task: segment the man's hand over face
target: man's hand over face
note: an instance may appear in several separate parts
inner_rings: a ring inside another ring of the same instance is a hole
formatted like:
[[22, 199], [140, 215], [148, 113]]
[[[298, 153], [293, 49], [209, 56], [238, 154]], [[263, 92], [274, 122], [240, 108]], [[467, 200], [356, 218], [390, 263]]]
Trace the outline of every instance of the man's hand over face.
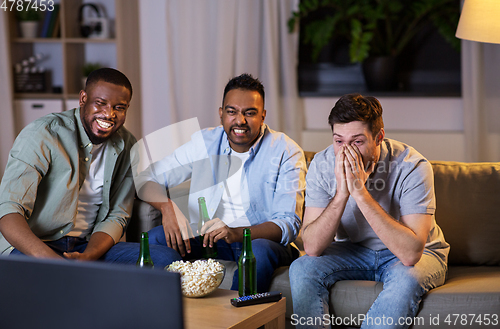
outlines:
[[337, 188], [336, 195], [344, 198], [348, 198], [350, 193], [348, 189], [346, 177], [345, 160], [345, 148], [343, 145], [338, 152], [336, 157], [335, 166], [334, 170], [337, 184]]
[[373, 171], [376, 163], [372, 163], [367, 171], [365, 171], [363, 160], [360, 152], [356, 145], [344, 145], [344, 152], [345, 156], [344, 163], [346, 175], [347, 186], [350, 194], [354, 196], [365, 189], [365, 184], [369, 176]]

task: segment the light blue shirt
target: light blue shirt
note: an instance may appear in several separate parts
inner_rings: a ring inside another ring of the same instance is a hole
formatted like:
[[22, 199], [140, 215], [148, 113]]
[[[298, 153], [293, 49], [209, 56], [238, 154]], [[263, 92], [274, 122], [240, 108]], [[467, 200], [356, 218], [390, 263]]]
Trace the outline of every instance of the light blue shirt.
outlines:
[[[249, 158], [244, 164], [244, 177], [241, 181], [242, 204], [251, 226], [267, 222], [272, 222], [282, 229], [281, 244], [286, 245], [294, 241], [299, 233], [302, 221], [306, 168], [306, 164], [303, 151], [295, 142], [283, 133], [274, 131], [264, 124], [261, 129], [261, 135], [249, 151]], [[141, 188], [146, 181], [153, 181], [169, 188], [191, 179], [189, 199], [189, 217], [192, 224], [197, 223], [199, 219], [198, 210], [198, 197], [205, 197], [210, 218], [214, 216], [223, 195], [226, 180], [239, 166], [230, 166], [230, 161], [239, 161], [238, 157], [231, 157], [232, 150], [223, 127], [221, 126], [199, 131], [193, 134], [190, 141], [176, 149], [173, 153], [154, 163], [138, 175], [135, 180], [138, 196], [146, 201], [156, 201], [146, 198]]]

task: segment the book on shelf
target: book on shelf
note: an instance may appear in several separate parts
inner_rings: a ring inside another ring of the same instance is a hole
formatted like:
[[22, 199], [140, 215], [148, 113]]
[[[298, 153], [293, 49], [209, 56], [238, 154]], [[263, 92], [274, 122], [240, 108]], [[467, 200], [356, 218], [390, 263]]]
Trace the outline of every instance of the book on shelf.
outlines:
[[58, 13], [55, 20], [54, 28], [52, 34], [52, 38], [55, 38], [60, 37], [60, 16]]
[[50, 21], [53, 14], [53, 11], [46, 11], [46, 13], [45, 13], [42, 25], [42, 28], [40, 36], [42, 38], [46, 38], [48, 34], [48, 30], [50, 25]]
[[55, 4], [54, 7], [54, 9], [52, 13], [50, 21], [49, 26], [46, 37], [50, 38], [53, 37], [54, 32], [57, 19], [59, 16], [59, 12], [60, 6], [59, 4]]

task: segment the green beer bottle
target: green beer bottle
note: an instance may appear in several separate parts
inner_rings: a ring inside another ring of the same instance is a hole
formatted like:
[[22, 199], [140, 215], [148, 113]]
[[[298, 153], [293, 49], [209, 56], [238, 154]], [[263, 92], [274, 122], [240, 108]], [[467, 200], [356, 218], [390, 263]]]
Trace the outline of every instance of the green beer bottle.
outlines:
[[251, 232], [249, 228], [245, 228], [243, 232], [243, 247], [242, 252], [238, 261], [238, 272], [239, 294], [240, 297], [248, 295], [252, 295], [257, 293], [257, 276], [256, 259], [254, 255], [252, 250], [251, 239]]
[[199, 209], [199, 215], [200, 219], [198, 223], [198, 227], [199, 239], [201, 247], [202, 258], [217, 258], [218, 253], [217, 252], [217, 246], [215, 243], [212, 248], [208, 246], [204, 247], [203, 246], [204, 235], [201, 235], [201, 230], [204, 224], [210, 220], [206, 206], [206, 202], [204, 197], [198, 197]]
[[145, 268], [154, 268], [154, 265], [152, 260], [150, 256], [149, 246], [149, 242], [148, 233], [146, 232], [142, 232], [141, 237], [140, 246], [140, 250], [138, 259], [136, 263], [137, 268], [138, 267]]

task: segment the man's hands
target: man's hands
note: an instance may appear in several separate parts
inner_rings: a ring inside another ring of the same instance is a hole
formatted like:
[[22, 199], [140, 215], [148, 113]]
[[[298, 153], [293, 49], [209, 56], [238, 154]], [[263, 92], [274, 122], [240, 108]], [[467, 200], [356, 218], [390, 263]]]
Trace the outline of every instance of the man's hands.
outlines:
[[78, 260], [97, 260], [114, 245], [114, 241], [111, 236], [103, 232], [97, 232], [92, 234], [85, 250], [83, 253], [75, 252], [65, 252], [62, 257], [49, 247], [32, 232], [24, 217], [16, 213], [11, 213], [1, 218], [0, 223], [0, 231], [9, 242], [19, 251], [26, 255], [38, 258], [63, 258]]
[[94, 260], [89, 258], [88, 254], [77, 252], [64, 252], [63, 255], [65, 258], [69, 259], [83, 261], [92, 260]]
[[[202, 228], [200, 234], [204, 235], [204, 246], [208, 245], [212, 246], [219, 240], [224, 240], [226, 243], [243, 242], [243, 231], [245, 227], [236, 227], [232, 228], [227, 226], [220, 218], [214, 218], [206, 223]], [[271, 221], [251, 226], [252, 235], [252, 239], [257, 239], [261, 238], [266, 239], [280, 243], [282, 236], [282, 232], [280, 227]]]
[[242, 228], [231, 228], [226, 225], [222, 220], [218, 218], [214, 218], [206, 223], [201, 230], [200, 235], [204, 235], [203, 246], [207, 246], [212, 247], [217, 241], [221, 239], [230, 244], [234, 242], [241, 242], [243, 237], [242, 236]]
[[349, 196], [349, 190], [347, 184], [345, 168], [346, 155], [345, 154], [345, 146], [341, 146], [341, 147], [336, 156], [335, 166], [334, 171], [336, 178], [337, 186], [336, 197], [343, 199], [347, 199]]
[[93, 261], [97, 260], [103, 256], [115, 243], [112, 237], [106, 233], [102, 232], [94, 232], [91, 236], [87, 245], [83, 253], [77, 252], [64, 252], [63, 255], [65, 258], [70, 259], [82, 261]]
[[337, 181], [337, 193], [341, 193], [338, 195], [346, 197], [350, 195], [354, 196], [366, 190], [365, 185], [366, 182], [373, 171], [375, 166], [375, 162], [371, 163], [369, 169], [365, 170], [362, 156], [358, 148], [354, 145], [343, 145], [338, 152], [335, 167], [335, 173]]
[[191, 253], [191, 248], [189, 239], [194, 236], [188, 219], [183, 214], [173, 201], [163, 202], [160, 208], [162, 215], [162, 223], [165, 235], [167, 246], [177, 251], [184, 257], [186, 253]]

